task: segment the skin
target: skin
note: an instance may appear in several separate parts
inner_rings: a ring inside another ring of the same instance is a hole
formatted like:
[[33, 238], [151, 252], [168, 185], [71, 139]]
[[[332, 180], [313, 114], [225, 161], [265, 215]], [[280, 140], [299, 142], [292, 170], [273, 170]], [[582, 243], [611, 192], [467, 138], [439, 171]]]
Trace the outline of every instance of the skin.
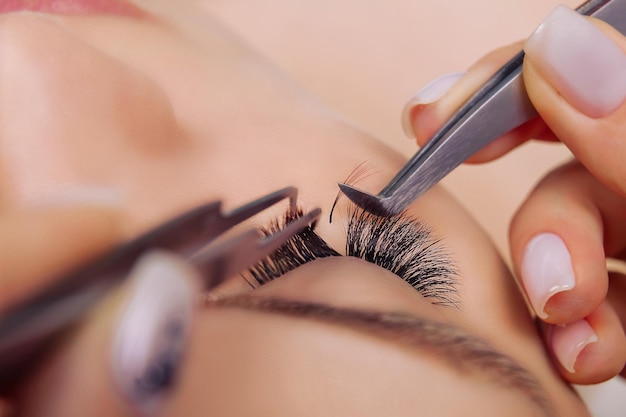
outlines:
[[[358, 185], [375, 191], [398, 170], [406, 158], [319, 103], [262, 58], [238, 42], [228, 31], [189, 4], [188, 9], [165, 2], [150, 6], [152, 15], [141, 20], [111, 17], [53, 17], [27, 14], [5, 15], [0, 18], [0, 113], [2, 117], [2, 200], [7, 214], [40, 201], [93, 186], [113, 188], [122, 195], [118, 210], [99, 213], [117, 226], [98, 231], [100, 220], [90, 217], [97, 208], [81, 206], [53, 221], [60, 229], [73, 219], [83, 218], [84, 230], [95, 230], [83, 240], [52, 245], [46, 257], [57, 270], [64, 270], [115, 240], [133, 236], [174, 214], [208, 200], [220, 198], [232, 207], [285, 185], [299, 187], [299, 202], [306, 210], [321, 205], [326, 215], [336, 193], [336, 184], [364, 161], [375, 161], [375, 171]], [[499, 415], [512, 409], [524, 416], [539, 410], [525, 395], [457, 371], [446, 363], [392, 342], [336, 325], [233, 308], [214, 308], [198, 311], [178, 386], [163, 405], [165, 415], [246, 415], [262, 409], [261, 415], [412, 415], [417, 408], [433, 415], [456, 415], [471, 409], [476, 415]], [[512, 276], [485, 233], [447, 191], [436, 187], [412, 206], [409, 212], [429, 224], [450, 253], [459, 272], [459, 310], [436, 306], [389, 272], [359, 260], [346, 258], [314, 262], [254, 291], [250, 294], [329, 303], [338, 307], [400, 312], [452, 325], [478, 336], [528, 369], [544, 386], [555, 409], [565, 416], [588, 415], [582, 403], [553, 367]], [[23, 415], [132, 415], [132, 407], [122, 399], [113, 384], [109, 363], [111, 339], [117, 316], [130, 289], [126, 286], [98, 307], [19, 392], [15, 404]], [[316, 230], [333, 246], [340, 249], [346, 236], [340, 220], [330, 225], [324, 216]], [[288, 387], [294, 394], [275, 402], [271, 387]], [[8, 243], [33, 237], [17, 230], [7, 236]], [[53, 254], [73, 254], [79, 246], [90, 250], [70, 258], [54, 258]], [[279, 213], [273, 210], [253, 222], [259, 226]], [[345, 201], [336, 209], [340, 217], [346, 211]], [[459, 401], [445, 401], [453, 391]], [[52, 240], [54, 229], [41, 231]]]
[[[498, 68], [489, 66], [474, 67], [477, 58], [492, 50], [527, 37], [548, 13], [560, 3], [576, 8], [583, 0], [484, 0], [462, 3], [452, 0], [425, 3], [411, 0], [371, 0], [365, 8], [359, 1], [317, 2], [313, 8], [308, 0], [267, 0], [260, 11], [256, 3], [244, 0], [202, 2], [202, 7], [214, 14], [232, 30], [330, 106], [380, 140], [407, 156], [415, 154], [415, 139], [407, 139], [400, 125], [400, 113], [408, 99], [422, 87], [443, 74], [468, 71], [469, 79], [482, 80]], [[441, 181], [470, 212], [491, 237], [508, 262], [509, 258], [508, 228], [512, 217], [538, 179], [560, 162], [572, 157], [566, 148], [529, 141], [517, 150], [480, 167], [468, 165], [460, 166]], [[445, 113], [425, 116], [413, 127], [423, 133], [456, 108], [461, 103], [456, 101], [440, 108]], [[471, 90], [454, 96], [463, 101]], [[481, 189], [480, 197], [475, 194], [476, 187]]]

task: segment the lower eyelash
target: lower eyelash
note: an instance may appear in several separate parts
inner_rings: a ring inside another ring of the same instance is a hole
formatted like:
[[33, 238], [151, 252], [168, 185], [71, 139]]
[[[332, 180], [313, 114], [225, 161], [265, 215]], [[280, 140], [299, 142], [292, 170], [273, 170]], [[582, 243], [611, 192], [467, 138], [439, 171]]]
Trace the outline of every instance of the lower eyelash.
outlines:
[[[411, 285], [425, 297], [431, 299], [434, 304], [455, 307], [458, 303], [456, 296], [456, 269], [440, 242], [432, 237], [432, 232], [421, 223], [403, 213], [389, 218], [378, 217], [352, 205], [348, 212], [346, 247], [346, 255], [360, 258], [391, 271]], [[251, 267], [243, 276], [252, 288], [262, 285], [296, 268], [316, 259], [333, 256], [342, 256], [314, 232], [314, 226], [310, 226], [291, 239], [269, 256]], [[289, 211], [280, 219], [276, 219], [266, 228], [261, 231], [263, 235], [274, 234], [288, 223], [303, 215], [304, 211], [299, 207], [295, 212]]]

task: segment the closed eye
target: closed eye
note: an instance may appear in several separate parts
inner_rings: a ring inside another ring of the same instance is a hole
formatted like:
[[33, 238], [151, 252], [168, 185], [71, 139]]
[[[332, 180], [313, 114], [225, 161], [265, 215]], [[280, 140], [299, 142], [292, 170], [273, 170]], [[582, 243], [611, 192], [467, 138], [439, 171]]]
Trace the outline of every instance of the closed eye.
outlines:
[[[388, 270], [407, 282], [423, 296], [431, 300], [433, 304], [458, 308], [456, 284], [456, 268], [440, 239], [435, 238], [431, 230], [423, 223], [405, 213], [390, 218], [373, 215], [353, 205], [347, 211], [345, 256], [351, 256], [363, 259]], [[312, 225], [288, 241], [275, 252], [250, 268], [243, 276], [251, 287], [257, 287], [273, 280], [311, 261], [326, 257], [343, 255], [330, 246], [314, 231], [315, 225]], [[290, 210], [280, 219], [273, 221], [262, 233], [269, 235], [281, 229], [287, 223], [303, 215], [304, 211], [300, 209], [294, 212]]]

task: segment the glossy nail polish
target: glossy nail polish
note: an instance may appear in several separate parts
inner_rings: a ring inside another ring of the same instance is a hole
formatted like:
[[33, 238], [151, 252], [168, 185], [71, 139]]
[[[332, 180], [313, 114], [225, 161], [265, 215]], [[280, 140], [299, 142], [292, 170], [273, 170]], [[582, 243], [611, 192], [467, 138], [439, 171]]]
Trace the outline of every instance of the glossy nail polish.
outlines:
[[583, 319], [567, 325], [554, 327], [551, 336], [551, 341], [553, 352], [560, 363], [568, 372], [572, 373], [576, 372], [575, 368], [576, 362], [580, 354], [589, 344], [597, 342], [598, 338], [593, 329], [587, 321]]
[[526, 293], [537, 315], [542, 319], [546, 319], [548, 315], [545, 311], [545, 305], [551, 297], [558, 293], [573, 289], [575, 285], [575, 278], [570, 254], [564, 242], [558, 235], [551, 233], [543, 233], [532, 239], [528, 244], [522, 259], [521, 275]]
[[417, 92], [405, 105], [402, 112], [402, 127], [405, 134], [408, 138], [415, 138], [415, 134], [411, 120], [411, 111], [417, 106], [421, 106], [431, 104], [438, 100], [446, 94], [454, 84], [455, 84], [466, 74], [462, 72], [457, 73], [450, 73], [437, 78], [429, 83]]
[[114, 341], [112, 362], [114, 375], [119, 388], [123, 395], [135, 409], [143, 415], [152, 416], [158, 410], [165, 397], [173, 388], [188, 337], [193, 307], [194, 288], [193, 283], [199, 281], [193, 270], [181, 258], [163, 251], [149, 253], [141, 258], [131, 272], [132, 293], [121, 317]]
[[626, 54], [608, 37], [586, 18], [565, 6], [558, 6], [553, 11], [525, 42], [526, 59], [530, 59], [550, 84], [573, 106], [583, 113], [594, 118], [606, 116], [616, 110], [626, 98]]

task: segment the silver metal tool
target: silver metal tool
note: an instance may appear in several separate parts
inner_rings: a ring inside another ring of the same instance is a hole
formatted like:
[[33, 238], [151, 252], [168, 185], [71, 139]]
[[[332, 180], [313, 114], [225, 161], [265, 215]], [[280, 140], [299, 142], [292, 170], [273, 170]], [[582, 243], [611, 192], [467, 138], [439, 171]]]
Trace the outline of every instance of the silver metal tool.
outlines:
[[171, 220], [151, 231], [114, 250], [77, 271], [58, 280], [46, 289], [0, 315], [0, 391], [14, 384], [17, 379], [22, 376], [64, 331], [77, 322], [105, 295], [123, 281], [138, 258], [152, 249], [166, 249], [179, 255], [195, 266], [204, 280], [204, 289], [209, 290], [270, 254], [317, 219], [322, 211], [318, 208], [293, 221], [273, 235], [262, 237], [257, 229], [248, 230], [230, 237], [226, 236], [212, 244], [215, 239], [236, 225], [287, 198], [294, 209], [296, 205], [297, 188], [288, 187], [251, 202], [226, 214], [222, 213], [222, 203], [218, 201], [197, 208]]
[[[493, 75], [409, 161], [378, 195], [373, 195], [343, 183], [339, 184], [340, 189], [350, 200], [363, 209], [377, 215], [390, 216], [397, 214], [407, 208], [410, 204], [454, 169], [483, 147], [507, 132], [535, 118], [537, 114], [526, 93], [521, 74], [524, 54], [520, 52]], [[576, 10], [582, 14], [595, 17], [608, 23], [621, 32], [626, 34], [626, 0], [589, 0]]]

